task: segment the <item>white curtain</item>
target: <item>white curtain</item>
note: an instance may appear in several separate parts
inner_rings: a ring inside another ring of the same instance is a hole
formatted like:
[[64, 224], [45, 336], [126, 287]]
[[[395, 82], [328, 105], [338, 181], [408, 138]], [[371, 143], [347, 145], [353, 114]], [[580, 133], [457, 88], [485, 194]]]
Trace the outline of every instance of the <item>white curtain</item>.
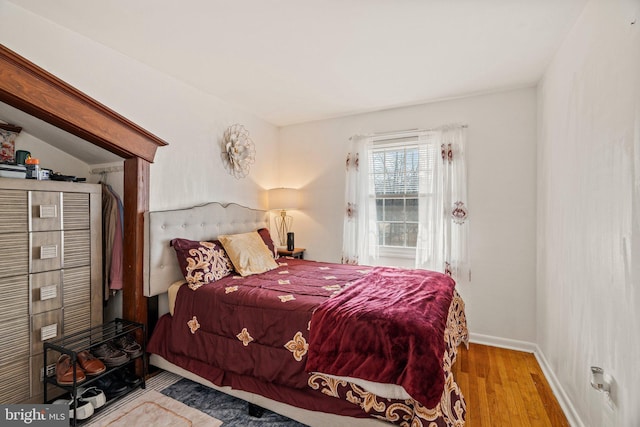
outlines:
[[[466, 129], [458, 125], [443, 126], [423, 138], [435, 138], [430, 143], [440, 150], [440, 156], [432, 156], [433, 162], [428, 168], [433, 170], [432, 179], [421, 176], [419, 218], [420, 222], [416, 254], [416, 267], [443, 272], [452, 276], [459, 283], [470, 282], [470, 267], [468, 245], [469, 215], [468, 210], [465, 150], [466, 146]], [[428, 184], [434, 186], [429, 189]]]
[[419, 226], [416, 247], [416, 257], [415, 264], [416, 268], [420, 268], [438, 271], [444, 271], [445, 261], [445, 207], [445, 202], [442, 196], [442, 191], [444, 187], [444, 165], [441, 160], [440, 151], [441, 132], [428, 132], [419, 136], [419, 142], [427, 144], [427, 151], [430, 155], [419, 160], [428, 164], [420, 167], [419, 196], [419, 207], [418, 214]]
[[370, 264], [378, 255], [378, 233], [376, 221], [375, 193], [374, 184], [369, 178], [369, 167], [368, 154], [372, 144], [372, 138], [355, 136], [350, 139], [349, 151], [346, 158], [345, 218], [344, 216], [342, 263], [349, 264]]
[[[458, 125], [450, 125], [418, 133], [418, 143], [426, 147], [427, 155], [419, 159], [427, 164], [420, 167], [419, 198], [419, 229], [416, 250], [415, 267], [443, 272], [455, 278], [458, 283], [470, 282], [470, 268], [468, 246], [469, 223], [465, 153], [466, 137], [466, 128]], [[376, 222], [375, 189], [369, 174], [369, 153], [373, 143], [373, 137], [352, 137], [346, 161], [346, 183], [343, 251], [342, 262], [353, 264], [371, 264], [378, 255], [378, 231]]]
[[466, 157], [466, 128], [458, 126], [445, 131], [444, 139], [450, 139], [453, 149], [453, 159], [451, 165], [451, 195], [450, 204], [451, 211], [450, 254], [449, 252], [451, 274], [458, 283], [468, 283], [471, 279], [471, 271], [469, 245], [469, 212], [467, 192], [468, 188]]

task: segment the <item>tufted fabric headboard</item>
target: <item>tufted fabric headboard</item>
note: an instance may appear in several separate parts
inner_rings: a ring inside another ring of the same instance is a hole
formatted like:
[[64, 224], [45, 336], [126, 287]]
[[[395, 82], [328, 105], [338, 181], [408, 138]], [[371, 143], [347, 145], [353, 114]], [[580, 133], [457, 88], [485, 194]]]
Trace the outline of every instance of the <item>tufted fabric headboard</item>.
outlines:
[[165, 293], [171, 284], [183, 277], [178, 264], [174, 250], [170, 245], [170, 241], [175, 238], [184, 238], [192, 240], [212, 240], [223, 234], [233, 234], [254, 231], [260, 228], [269, 228], [269, 214], [265, 211], [252, 209], [232, 203], [224, 205], [220, 203], [211, 203], [184, 209], [148, 212], [145, 215], [145, 250], [144, 281], [144, 296], [149, 297]]

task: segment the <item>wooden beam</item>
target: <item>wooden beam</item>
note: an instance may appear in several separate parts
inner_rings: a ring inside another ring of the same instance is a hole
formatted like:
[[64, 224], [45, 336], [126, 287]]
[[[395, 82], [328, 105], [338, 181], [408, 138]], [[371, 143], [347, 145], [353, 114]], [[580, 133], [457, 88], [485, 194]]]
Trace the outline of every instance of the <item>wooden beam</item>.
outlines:
[[167, 145], [167, 143], [100, 103], [0, 44], [0, 101], [4, 102], [69, 132], [124, 158], [139, 157], [149, 162], [153, 162], [157, 147]]
[[125, 240], [123, 257], [124, 261], [123, 282], [123, 315], [125, 319], [145, 324], [147, 323], [147, 306], [143, 291], [143, 273], [144, 233], [144, 214], [149, 208], [149, 181], [150, 163], [140, 158], [125, 159], [124, 170], [124, 230]]
[[[135, 157], [124, 160], [124, 232], [123, 263], [123, 318], [129, 320], [144, 324], [147, 336], [143, 336], [140, 331], [135, 338], [139, 342], [147, 341], [150, 332], [148, 328], [148, 305], [143, 293], [144, 249], [144, 212], [149, 209], [148, 197], [149, 191], [149, 180], [150, 164], [143, 159]], [[143, 363], [139, 358], [135, 365], [136, 375], [140, 376], [146, 374]]]

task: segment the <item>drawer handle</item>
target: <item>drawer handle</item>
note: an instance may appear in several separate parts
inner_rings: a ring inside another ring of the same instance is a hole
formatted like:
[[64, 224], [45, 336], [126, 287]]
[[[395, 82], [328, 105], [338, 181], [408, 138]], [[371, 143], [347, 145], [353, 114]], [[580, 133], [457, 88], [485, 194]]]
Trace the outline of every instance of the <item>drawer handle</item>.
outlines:
[[57, 323], [53, 323], [55, 324], [48, 325], [41, 328], [41, 341], [45, 341], [45, 340], [53, 338], [57, 336]]
[[56, 298], [57, 294], [57, 285], [51, 285], [49, 286], [44, 286], [40, 288], [40, 300], [42, 301], [50, 299]]
[[40, 259], [48, 259], [55, 258], [58, 256], [57, 249], [57, 245], [47, 245], [45, 246], [41, 246], [40, 249]]
[[57, 205], [40, 205], [40, 213], [39, 217], [42, 218], [56, 218], [57, 216]]

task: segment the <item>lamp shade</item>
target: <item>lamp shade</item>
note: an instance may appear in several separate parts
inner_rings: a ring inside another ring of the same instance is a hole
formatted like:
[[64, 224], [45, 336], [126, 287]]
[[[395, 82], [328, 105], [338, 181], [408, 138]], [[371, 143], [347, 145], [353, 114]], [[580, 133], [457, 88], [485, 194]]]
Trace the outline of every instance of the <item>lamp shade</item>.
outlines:
[[269, 209], [287, 210], [288, 209], [297, 209], [299, 206], [299, 195], [298, 190], [289, 188], [275, 188], [268, 191], [268, 201]]

